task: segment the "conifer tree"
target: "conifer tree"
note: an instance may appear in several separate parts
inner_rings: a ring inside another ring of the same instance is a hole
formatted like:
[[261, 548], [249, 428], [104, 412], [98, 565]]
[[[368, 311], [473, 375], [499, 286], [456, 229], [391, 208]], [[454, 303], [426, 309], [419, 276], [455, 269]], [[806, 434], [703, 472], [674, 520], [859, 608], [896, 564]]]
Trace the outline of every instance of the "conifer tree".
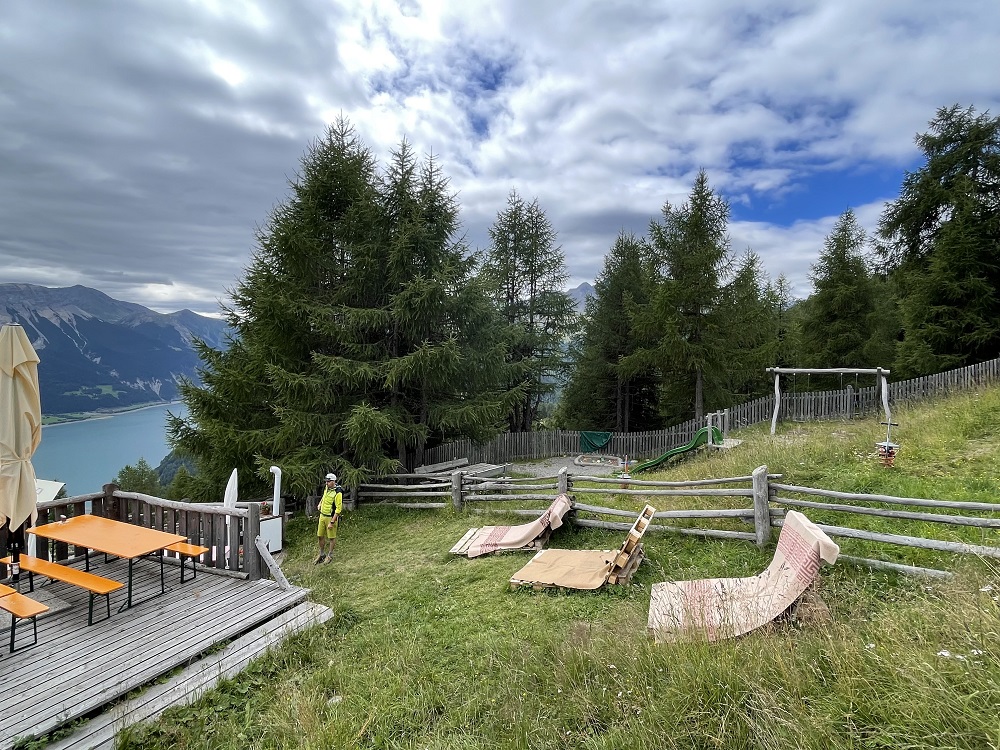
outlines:
[[888, 205], [880, 220], [880, 257], [899, 292], [899, 309], [904, 336], [898, 347], [896, 368], [900, 376], [920, 375], [980, 362], [995, 356], [1000, 348], [1000, 205], [1000, 118], [956, 105], [939, 109], [928, 131], [915, 138], [926, 160], [922, 167], [905, 175], [899, 198]]
[[269, 481], [268, 466], [280, 465], [288, 490], [302, 495], [315, 489], [322, 474], [333, 469], [349, 487], [418, 460], [428, 442], [462, 436], [485, 437], [497, 431], [507, 403], [495, 379], [504, 355], [490, 306], [476, 285], [462, 245], [454, 239], [458, 229], [457, 206], [432, 158], [420, 165], [405, 141], [393, 154], [386, 172], [380, 175], [376, 159], [345, 120], [339, 120], [306, 153], [288, 199], [276, 208], [258, 235], [258, 248], [226, 311], [235, 334], [228, 349], [220, 352], [201, 345], [203, 384], [185, 383], [182, 389], [189, 416], [170, 420], [171, 442], [196, 459], [199, 470], [189, 489], [195, 499], [216, 499], [233, 467], [240, 469], [241, 494], [262, 492]]
[[876, 307], [874, 282], [863, 253], [868, 237], [849, 208], [838, 219], [815, 263], [811, 267], [810, 279], [814, 288], [810, 304], [802, 321], [803, 345], [808, 357], [806, 366], [820, 368], [851, 368], [885, 366], [867, 360], [869, 342], [872, 337]]
[[720, 317], [730, 319], [719, 332], [729, 353], [718, 366], [725, 375], [719, 395], [709, 404], [712, 409], [750, 400], [763, 394], [767, 388], [766, 368], [772, 365], [779, 352], [778, 318], [781, 308], [775, 289], [770, 284], [759, 256], [748, 249], [738, 263], [732, 278], [724, 287], [723, 304], [719, 312]]
[[511, 190], [506, 209], [500, 212], [490, 230], [491, 244], [485, 255], [481, 274], [505, 323], [510, 349], [506, 372], [509, 388], [520, 391], [520, 397], [508, 412], [508, 428], [512, 433], [533, 430], [542, 400], [554, 392], [565, 378], [568, 366], [567, 343], [577, 324], [575, 304], [562, 287], [567, 277], [563, 250], [556, 245], [556, 233], [537, 200], [528, 203]]
[[675, 207], [666, 202], [662, 211], [662, 222], [651, 221], [648, 241], [658, 268], [658, 280], [649, 305], [636, 311], [633, 322], [640, 344], [638, 350], [623, 361], [626, 371], [634, 373], [656, 367], [663, 376], [661, 412], [669, 424], [693, 417], [699, 420], [704, 417], [706, 400], [720, 399], [725, 385], [727, 326], [732, 321], [725, 307], [724, 287], [733, 267], [727, 231], [729, 205], [711, 189], [705, 171], [700, 171], [686, 204]]
[[650, 263], [642, 242], [632, 234], [621, 232], [605, 259], [603, 269], [595, 281], [595, 295], [587, 301], [581, 340], [574, 349], [571, 377], [563, 393], [560, 408], [561, 422], [569, 428], [627, 432], [657, 429], [661, 425], [657, 410], [658, 380], [655, 369], [628, 373], [619, 366], [621, 361], [635, 352], [636, 342], [630, 323], [632, 310], [648, 305], [650, 289]]

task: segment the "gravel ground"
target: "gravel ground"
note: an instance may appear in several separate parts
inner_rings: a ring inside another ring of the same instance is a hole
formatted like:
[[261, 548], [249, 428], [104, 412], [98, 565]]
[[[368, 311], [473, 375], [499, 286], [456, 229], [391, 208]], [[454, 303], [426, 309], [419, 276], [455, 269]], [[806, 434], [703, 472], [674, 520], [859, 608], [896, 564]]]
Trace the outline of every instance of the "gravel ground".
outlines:
[[510, 464], [509, 472], [513, 474], [524, 474], [542, 477], [555, 476], [563, 467], [567, 467], [569, 474], [597, 476], [605, 476], [619, 473], [620, 469], [604, 465], [587, 465], [583, 466], [575, 464], [576, 455], [570, 456], [558, 457], [526, 463], [514, 463]]

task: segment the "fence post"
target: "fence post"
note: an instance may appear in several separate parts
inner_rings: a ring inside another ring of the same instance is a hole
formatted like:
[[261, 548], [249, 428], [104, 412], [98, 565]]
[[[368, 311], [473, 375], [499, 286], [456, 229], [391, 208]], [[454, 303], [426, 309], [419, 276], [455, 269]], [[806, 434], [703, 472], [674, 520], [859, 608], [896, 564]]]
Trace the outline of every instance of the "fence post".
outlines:
[[[249, 580], [253, 581], [261, 579], [261, 569], [262, 561], [260, 553], [256, 545], [256, 540], [260, 535], [260, 503], [252, 502], [247, 506], [249, 512], [244, 530], [243, 543], [243, 558], [244, 568]], [[231, 550], [232, 559], [235, 563], [231, 566], [231, 570], [238, 570], [238, 550]], [[240, 518], [233, 516], [230, 522], [236, 529]]]
[[[113, 520], [124, 520], [123, 515], [120, 511], [118, 505], [120, 501], [114, 497], [114, 493], [119, 490], [118, 485], [113, 483], [104, 484], [102, 488], [104, 495], [101, 503], [102, 507], [102, 512], [100, 515]], [[97, 505], [93, 504], [92, 509]]]
[[564, 494], [568, 493], [569, 486], [568, 477], [568, 467], [563, 466], [559, 471], [558, 476], [558, 483], [557, 490], [558, 494]]
[[348, 499], [345, 505], [345, 510], [352, 511], [357, 510], [358, 498], [358, 488], [357, 486], [349, 488]]
[[770, 542], [771, 532], [769, 502], [768, 469], [766, 465], [755, 468], [752, 475], [754, 510], [754, 520], [756, 543], [761, 549]]
[[728, 438], [730, 429], [730, 409], [726, 408], [723, 413], [723, 428], [722, 433], [724, 439]]
[[455, 510], [459, 511], [463, 509], [462, 485], [463, 473], [460, 471], [456, 471], [452, 473], [451, 478], [452, 488], [451, 486], [452, 503]]

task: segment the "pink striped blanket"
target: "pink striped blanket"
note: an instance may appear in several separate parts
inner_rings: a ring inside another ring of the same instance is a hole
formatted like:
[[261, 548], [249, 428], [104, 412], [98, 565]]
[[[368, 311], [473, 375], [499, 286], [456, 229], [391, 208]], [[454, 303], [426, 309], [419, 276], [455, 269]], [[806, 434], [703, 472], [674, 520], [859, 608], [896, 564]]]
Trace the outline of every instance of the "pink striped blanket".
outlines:
[[471, 540], [466, 554], [470, 558], [487, 554], [500, 550], [520, 549], [550, 531], [559, 528], [563, 523], [563, 518], [571, 508], [571, 500], [567, 494], [559, 494], [546, 511], [537, 519], [529, 523], [513, 526], [486, 526], [479, 529]]
[[648, 628], [657, 642], [678, 640], [682, 638], [704, 638], [710, 641], [742, 635], [773, 620], [797, 600], [817, 577], [822, 561], [833, 564], [839, 555], [839, 547], [820, 529], [800, 512], [787, 511], [774, 558], [766, 570], [756, 576], [741, 578], [720, 578], [658, 583], [652, 586]]

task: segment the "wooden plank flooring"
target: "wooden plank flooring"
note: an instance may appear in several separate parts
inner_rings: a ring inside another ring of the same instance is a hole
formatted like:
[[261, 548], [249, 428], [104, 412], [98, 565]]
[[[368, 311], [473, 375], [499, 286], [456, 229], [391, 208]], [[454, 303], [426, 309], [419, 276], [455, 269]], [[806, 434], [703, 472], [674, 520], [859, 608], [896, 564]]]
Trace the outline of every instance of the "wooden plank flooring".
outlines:
[[[159, 564], [152, 559], [135, 562], [133, 608], [120, 612], [116, 611], [125, 601], [125, 589], [111, 594], [112, 618], [87, 626], [88, 593], [62, 582], [46, 583], [42, 589], [71, 605], [64, 610], [38, 620], [38, 645], [10, 654], [7, 649], [8, 630], [3, 630], [0, 656], [0, 750], [9, 750], [18, 738], [43, 735], [72, 720], [93, 713], [106, 704], [176, 668], [185, 665], [215, 645], [226, 642], [271, 619], [305, 599], [308, 592], [300, 588], [283, 589], [271, 580], [252, 582], [201, 572], [181, 585], [177, 567], [166, 566], [167, 594], [145, 600], [159, 591]], [[117, 560], [90, 565], [92, 573], [127, 582], [127, 561]], [[20, 622], [17, 629], [17, 645], [31, 643], [30, 623]], [[107, 614], [103, 598], [95, 600], [95, 620]], [[43, 579], [35, 577], [36, 591]]]
[[116, 705], [85, 724], [67, 737], [46, 746], [46, 750], [114, 750], [116, 734], [123, 728], [155, 719], [170, 707], [195, 701], [222, 680], [232, 677], [244, 669], [251, 661], [278, 644], [286, 637], [307, 627], [324, 622], [334, 615], [329, 608], [312, 602], [302, 602], [273, 620], [240, 637], [219, 652], [215, 652], [160, 683], [145, 690], [138, 696]]

